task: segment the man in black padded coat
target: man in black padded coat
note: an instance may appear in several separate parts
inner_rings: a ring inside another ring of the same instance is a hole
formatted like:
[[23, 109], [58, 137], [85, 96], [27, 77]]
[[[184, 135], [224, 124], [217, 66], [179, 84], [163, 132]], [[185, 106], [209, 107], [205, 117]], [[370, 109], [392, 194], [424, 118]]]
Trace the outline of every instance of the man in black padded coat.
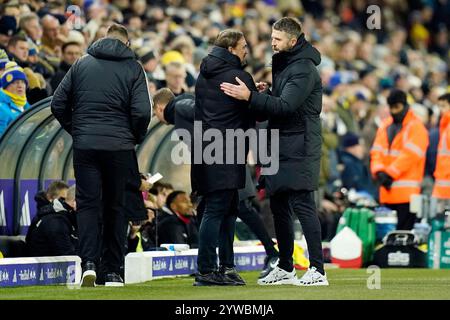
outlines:
[[[232, 82], [237, 77], [241, 78], [248, 86], [256, 90], [254, 82], [250, 74], [243, 70], [243, 65], [247, 52], [247, 45], [243, 34], [239, 31], [228, 29], [219, 34], [209, 55], [203, 59], [200, 68], [200, 74], [197, 80], [195, 91], [195, 121], [200, 121], [202, 134], [213, 131], [219, 132], [223, 138], [224, 154], [218, 150], [216, 156], [221, 157], [220, 161], [211, 164], [206, 162], [204, 158], [198, 162], [198, 156], [202, 156], [210, 147], [209, 143], [203, 142], [199, 153], [194, 144], [193, 161], [191, 168], [191, 179], [192, 189], [198, 191], [204, 198], [205, 208], [201, 222], [199, 233], [198, 271], [194, 285], [241, 285], [246, 284], [234, 268], [233, 240], [239, 200], [238, 189], [242, 189], [245, 185], [246, 171], [246, 164], [237, 162], [235, 158], [231, 164], [226, 158], [226, 130], [246, 130], [254, 125], [248, 107], [248, 102], [235, 99], [227, 96], [220, 89], [220, 84], [224, 81]], [[219, 269], [217, 263], [216, 247], [218, 243], [219, 249]], [[234, 153], [236, 156], [238, 146], [234, 144]], [[199, 140], [195, 133], [194, 128], [194, 140]]]
[[[80, 252], [83, 272], [81, 286], [94, 286], [100, 262], [105, 272], [105, 286], [124, 286], [120, 271], [124, 258], [128, 223], [125, 211], [127, 188], [134, 186], [137, 193], [140, 185], [139, 171], [134, 146], [142, 142], [146, 134], [151, 115], [151, 99], [148, 92], [144, 71], [129, 46], [128, 33], [125, 27], [114, 23], [108, 30], [106, 37], [98, 40], [89, 47], [88, 54], [79, 59], [71, 68], [55, 91], [51, 105], [52, 112], [61, 125], [73, 137], [73, 153], [74, 169], [77, 186], [76, 195], [78, 208], [77, 212]], [[98, 249], [99, 234], [103, 234], [101, 255]], [[103, 232], [99, 229], [99, 215], [102, 220]], [[140, 221], [146, 219], [146, 213], [143, 209]]]
[[[271, 93], [266, 84], [258, 84], [259, 91], [251, 88], [241, 78], [238, 85], [231, 83], [223, 83], [221, 87], [227, 95], [249, 103], [251, 111], [268, 117], [270, 130], [279, 130], [279, 171], [272, 175], [265, 175], [261, 182], [270, 198], [270, 204], [273, 215], [276, 234], [280, 251], [280, 258], [278, 266], [264, 278], [258, 280], [259, 285], [270, 285], [289, 284], [307, 286], [327, 286], [328, 282], [323, 266], [320, 223], [318, 217], [313, 193], [318, 187], [322, 143], [320, 115], [322, 104], [322, 88], [321, 79], [316, 67], [321, 61], [320, 53], [306, 40], [300, 22], [293, 18], [285, 17], [275, 22], [272, 28], [272, 45], [274, 52], [272, 59], [272, 71], [273, 83]], [[294, 234], [292, 217], [295, 213], [300, 221], [307, 243], [310, 263], [310, 267], [301, 279], [297, 279], [292, 259], [294, 239]]]

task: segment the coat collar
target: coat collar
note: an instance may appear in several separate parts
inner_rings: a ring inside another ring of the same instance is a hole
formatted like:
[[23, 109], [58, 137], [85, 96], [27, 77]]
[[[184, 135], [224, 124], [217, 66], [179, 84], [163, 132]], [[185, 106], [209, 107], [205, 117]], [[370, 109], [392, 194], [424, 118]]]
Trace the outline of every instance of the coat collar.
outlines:
[[316, 66], [320, 64], [321, 58], [319, 51], [312, 46], [306, 39], [304, 34], [301, 34], [297, 40], [296, 44], [291, 50], [287, 51], [282, 51], [273, 55], [272, 61], [273, 69], [277, 70], [281, 70], [290, 64], [298, 60], [303, 59], [308, 59], [312, 61]]
[[[415, 120], [420, 121], [419, 118], [416, 117], [414, 113], [411, 109], [409, 109], [402, 122], [402, 127], [403, 127], [408, 123]], [[393, 123], [393, 119], [392, 116], [390, 116], [385, 120], [386, 125], [389, 126]]]
[[215, 46], [212, 50], [209, 55], [213, 56], [222, 60], [235, 67], [239, 68], [243, 68], [243, 67], [239, 58], [235, 55], [229, 52], [227, 49], [220, 47]]

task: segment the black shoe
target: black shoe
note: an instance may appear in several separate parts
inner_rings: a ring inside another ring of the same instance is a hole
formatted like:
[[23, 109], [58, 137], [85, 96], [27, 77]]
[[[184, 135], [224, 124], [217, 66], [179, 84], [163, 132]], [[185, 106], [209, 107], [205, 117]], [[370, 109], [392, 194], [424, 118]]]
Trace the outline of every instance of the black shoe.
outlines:
[[85, 262], [82, 268], [82, 272], [81, 287], [95, 287], [96, 275], [96, 267], [95, 263], [91, 261], [86, 261], [88, 262]]
[[197, 273], [195, 277], [194, 286], [216, 286], [231, 285], [235, 285], [235, 282], [230, 279], [220, 272], [215, 271], [205, 274]]
[[268, 275], [278, 264], [279, 260], [279, 257], [277, 256], [266, 256], [264, 263], [264, 267], [259, 276], [259, 279], [261, 279]]
[[231, 267], [220, 266], [219, 272], [221, 273], [227, 278], [234, 282], [235, 285], [246, 285], [245, 281], [242, 278], [238, 273], [235, 268]]
[[109, 272], [111, 273], [107, 273], [105, 277], [105, 287], [109, 286], [112, 287], [119, 287], [124, 286], [124, 282], [122, 278], [119, 274], [114, 272]]

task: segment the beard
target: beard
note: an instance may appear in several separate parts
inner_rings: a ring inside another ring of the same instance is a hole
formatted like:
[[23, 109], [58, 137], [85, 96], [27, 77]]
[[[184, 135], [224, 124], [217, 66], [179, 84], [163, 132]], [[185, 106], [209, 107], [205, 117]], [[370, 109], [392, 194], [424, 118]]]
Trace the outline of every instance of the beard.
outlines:
[[286, 51], [289, 51], [296, 45], [292, 46], [288, 45], [290, 44], [285, 44], [287, 45], [280, 47], [279, 45], [276, 49], [273, 45], [272, 48], [272, 49], [274, 53], [278, 53]]

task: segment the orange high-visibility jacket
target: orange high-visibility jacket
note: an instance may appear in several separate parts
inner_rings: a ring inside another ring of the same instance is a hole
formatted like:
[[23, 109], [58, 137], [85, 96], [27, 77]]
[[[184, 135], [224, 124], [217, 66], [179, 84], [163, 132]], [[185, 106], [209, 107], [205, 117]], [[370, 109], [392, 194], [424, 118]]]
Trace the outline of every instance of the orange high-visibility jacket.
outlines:
[[450, 149], [449, 151], [450, 143], [450, 111], [444, 114], [440, 122], [440, 126], [439, 130], [440, 132], [437, 156], [436, 163], [436, 167], [434, 173], [435, 182], [432, 195], [433, 197], [441, 199], [450, 199]]
[[370, 153], [371, 159], [371, 173], [375, 177], [377, 172], [383, 171], [390, 175], [394, 181], [390, 190], [380, 186], [380, 203], [385, 204], [409, 203], [411, 194], [420, 194], [425, 165], [426, 151], [429, 141], [427, 130], [418, 118], [414, 115], [412, 110], [409, 110], [403, 120], [401, 129], [394, 138], [390, 146], [389, 146], [387, 129], [393, 122], [392, 116], [385, 120], [379, 128]]

